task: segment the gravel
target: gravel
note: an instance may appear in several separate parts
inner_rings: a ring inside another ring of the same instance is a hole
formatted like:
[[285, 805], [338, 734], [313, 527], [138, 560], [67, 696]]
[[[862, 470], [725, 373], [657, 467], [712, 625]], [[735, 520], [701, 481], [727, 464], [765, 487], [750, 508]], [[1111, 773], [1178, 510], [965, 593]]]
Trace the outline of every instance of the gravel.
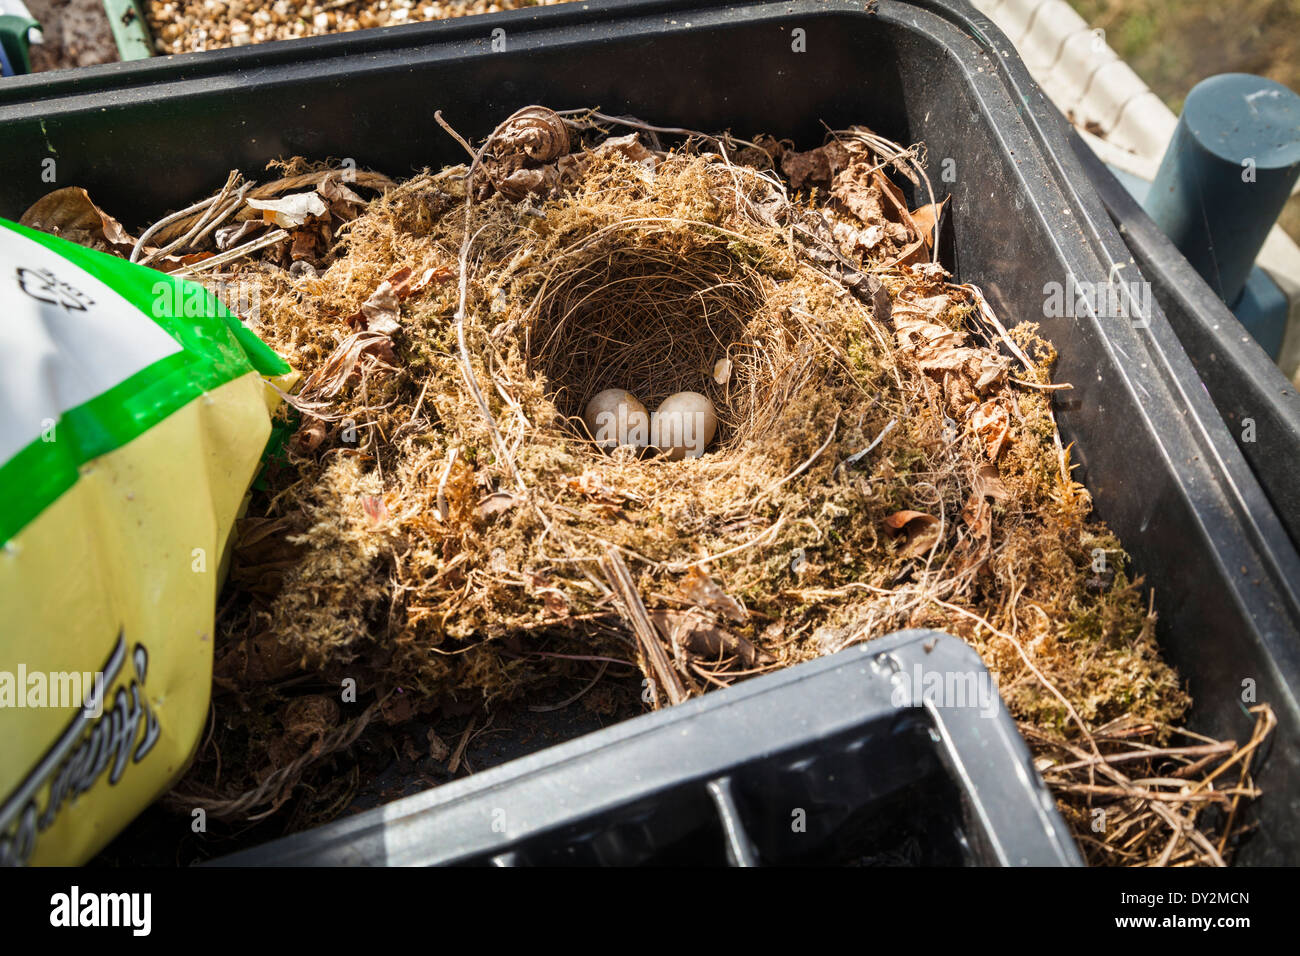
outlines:
[[390, 26], [564, 2], [560, 0], [446, 0], [370, 0], [303, 2], [292, 0], [147, 0], [147, 12], [158, 53], [174, 54]]

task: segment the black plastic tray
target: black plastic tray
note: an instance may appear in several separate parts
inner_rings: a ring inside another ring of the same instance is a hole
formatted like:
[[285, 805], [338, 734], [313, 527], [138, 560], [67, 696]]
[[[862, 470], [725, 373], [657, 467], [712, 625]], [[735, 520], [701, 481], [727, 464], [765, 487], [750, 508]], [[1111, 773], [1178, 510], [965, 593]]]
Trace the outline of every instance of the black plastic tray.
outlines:
[[[1132, 261], [1152, 284], [1153, 294], [1171, 323], [1232, 435], [1267, 494], [1293, 542], [1300, 543], [1300, 482], [1295, 475], [1300, 462], [1300, 395], [1265, 352], [1116, 177], [1076, 134], [1071, 134], [1072, 144], [1133, 257]], [[1253, 420], [1255, 427], [1248, 432], [1245, 422]]]
[[[1006, 321], [1036, 320], [1060, 351], [1059, 378], [1075, 390], [1058, 394], [1057, 417], [1101, 517], [1122, 537], [1157, 598], [1162, 646], [1186, 677], [1196, 702], [1191, 726], [1210, 734], [1246, 739], [1252, 724], [1242, 705], [1243, 680], [1279, 714], [1278, 736], [1263, 774], [1259, 832], [1239, 859], [1249, 862], [1300, 862], [1300, 595], [1300, 558], [1159, 307], [1143, 323], [1117, 318], [1044, 316], [1045, 282], [1105, 282], [1130, 255], [1069, 144], [1065, 125], [992, 23], [958, 1], [881, 2], [875, 13], [859, 0], [804, 0], [735, 4], [612, 0], [602, 4], [576, 4], [8, 80], [0, 90], [0, 214], [13, 218], [47, 189], [41, 159], [57, 157], [58, 183], [81, 185], [134, 226], [217, 189], [232, 166], [257, 176], [269, 159], [291, 155], [348, 157], [392, 175], [464, 159], [432, 119], [437, 108], [465, 135], [482, 137], [508, 112], [533, 101], [561, 107], [592, 105], [666, 125], [774, 133], [808, 146], [820, 143], [825, 128], [865, 122], [896, 141], [925, 141], [937, 188], [952, 192], [950, 259], [962, 279], [979, 283]], [[492, 52], [493, 30], [505, 30], [506, 51]], [[804, 31], [805, 53], [794, 52], [795, 29]], [[953, 161], [954, 182], [941, 178], [945, 158]]]
[[734, 865], [1081, 865], [1078, 852], [976, 652], [959, 639], [934, 631], [905, 631], [641, 717], [373, 810], [215, 861], [213, 865]]

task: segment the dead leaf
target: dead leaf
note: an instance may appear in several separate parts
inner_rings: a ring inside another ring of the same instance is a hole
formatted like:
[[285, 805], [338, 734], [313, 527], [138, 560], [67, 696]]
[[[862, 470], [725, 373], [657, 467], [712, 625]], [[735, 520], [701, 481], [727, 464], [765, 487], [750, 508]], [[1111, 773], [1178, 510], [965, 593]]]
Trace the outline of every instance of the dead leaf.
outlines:
[[928, 553], [939, 540], [940, 524], [937, 518], [926, 513], [912, 510], [902, 510], [893, 513], [884, 519], [887, 532], [893, 537], [902, 537], [904, 542], [901, 554], [905, 557], [916, 557]]
[[82, 246], [126, 256], [132, 251], [135, 241], [116, 219], [106, 214], [93, 203], [86, 190], [80, 187], [66, 187], [48, 193], [29, 207], [19, 220], [22, 225], [61, 237]]
[[480, 515], [484, 520], [505, 512], [517, 506], [523, 500], [508, 492], [496, 492], [481, 499], [478, 504]]
[[300, 670], [301, 662], [300, 654], [283, 644], [270, 631], [244, 637], [224, 651], [213, 665], [214, 679], [229, 681], [241, 686], [264, 683], [281, 680], [294, 674]]
[[808, 183], [828, 185], [834, 176], [851, 162], [854, 155], [847, 146], [837, 141], [833, 141], [822, 146], [805, 152], [786, 151], [781, 160], [781, 169], [789, 180], [792, 189], [798, 190]]
[[566, 479], [565, 484], [570, 490], [580, 494], [594, 501], [612, 505], [621, 505], [629, 496], [606, 485], [602, 478], [596, 471], [586, 471], [579, 477]]
[[292, 438], [293, 449], [300, 454], [309, 454], [315, 451], [323, 441], [326, 435], [326, 424], [324, 420], [309, 416], [304, 416], [301, 425]]
[[748, 620], [748, 613], [741, 604], [729, 595], [706, 573], [697, 567], [692, 567], [679, 583], [676, 597], [686, 603], [693, 604], [719, 614], [734, 623], [743, 624]]
[[652, 168], [659, 162], [659, 156], [641, 143], [639, 134], [635, 131], [622, 136], [608, 138], [592, 150], [593, 155], [604, 157], [615, 155], [620, 155], [633, 162], [642, 164]]
[[434, 730], [430, 729], [427, 733], [426, 738], [428, 742], [428, 753], [431, 758], [439, 762], [445, 762], [451, 753], [451, 749]]
[[693, 608], [685, 611], [669, 610], [648, 611], [649, 616], [656, 627], [675, 649], [679, 648], [701, 659], [715, 662], [727, 657], [735, 657], [747, 668], [759, 663], [769, 663], [774, 659], [768, 654], [759, 650], [745, 638], [717, 625], [712, 615], [700, 608]]
[[320, 234], [314, 230], [308, 229], [299, 229], [292, 233], [293, 239], [290, 251], [290, 259], [294, 261], [312, 261], [318, 259], [318, 250], [321, 240]]
[[365, 330], [390, 336], [400, 330], [400, 308], [399, 299], [388, 280], [382, 282], [362, 305], [360, 310]]
[[981, 392], [993, 385], [1003, 383], [1008, 373], [1011, 362], [1006, 357], [987, 350], [981, 350], [975, 370], [975, 389]]
[[417, 710], [416, 701], [413, 694], [404, 693], [399, 691], [384, 699], [380, 705], [380, 715], [386, 724], [395, 726], [405, 723], [415, 716]]
[[732, 372], [732, 361], [728, 358], [724, 357], [715, 362], [712, 375], [715, 382], [720, 385], [724, 385], [729, 382]]
[[1009, 411], [996, 401], [990, 400], [979, 406], [971, 416], [971, 427], [983, 443], [989, 460], [996, 461], [1009, 434], [1010, 426]]
[[973, 491], [978, 495], [1000, 501], [1011, 499], [1012, 493], [1002, 481], [996, 465], [986, 464], [980, 467], [973, 478]]
[[347, 221], [355, 218], [365, 206], [366, 202], [347, 186], [343, 184], [338, 176], [329, 176], [317, 185], [317, 191], [328, 204], [331, 212], [340, 219]]
[[539, 106], [529, 106], [512, 115], [495, 139], [494, 152], [497, 157], [506, 156], [512, 153], [521, 154], [536, 162], [550, 162], [570, 152], [570, 139], [567, 126], [562, 118], [552, 110]]
[[945, 197], [941, 202], [928, 204], [912, 211], [911, 216], [928, 248], [932, 250], [937, 240], [937, 227], [949, 197]]
[[246, 200], [248, 207], [262, 213], [261, 218], [265, 221], [286, 229], [295, 229], [304, 225], [309, 219], [326, 217], [329, 210], [321, 196], [314, 191], [288, 195], [278, 199], [261, 200], [252, 198]]
[[375, 367], [393, 369], [397, 367], [397, 359], [389, 335], [370, 331], [361, 331], [347, 337], [321, 366], [308, 377], [299, 393], [299, 397], [305, 399], [333, 398], [353, 376], [359, 374], [358, 368], [364, 357], [370, 357]]
[[976, 491], [972, 491], [964, 506], [962, 515], [973, 537], [980, 539], [987, 539], [991, 535], [992, 519], [991, 509], [984, 497]]

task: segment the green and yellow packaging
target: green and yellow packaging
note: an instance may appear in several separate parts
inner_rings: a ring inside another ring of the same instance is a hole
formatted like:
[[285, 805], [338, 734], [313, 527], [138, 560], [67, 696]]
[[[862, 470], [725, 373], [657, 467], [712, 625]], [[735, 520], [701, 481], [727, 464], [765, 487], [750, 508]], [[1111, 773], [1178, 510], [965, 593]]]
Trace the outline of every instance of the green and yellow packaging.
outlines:
[[206, 718], [210, 692], [214, 611], [223, 551], [271, 432], [270, 414], [295, 373], [209, 293], [188, 282], [0, 220], [0, 864], [71, 864], [84, 862], [175, 781], [194, 752]]

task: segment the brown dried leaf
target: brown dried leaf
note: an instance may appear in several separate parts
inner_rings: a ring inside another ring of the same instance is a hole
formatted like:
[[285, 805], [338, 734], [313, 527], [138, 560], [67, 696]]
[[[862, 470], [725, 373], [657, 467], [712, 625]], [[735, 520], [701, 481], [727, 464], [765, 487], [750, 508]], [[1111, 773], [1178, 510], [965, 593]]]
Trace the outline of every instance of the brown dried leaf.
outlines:
[[902, 510], [893, 513], [884, 519], [887, 532], [893, 537], [902, 537], [904, 542], [901, 554], [905, 557], [915, 557], [928, 553], [939, 540], [940, 524], [937, 518], [926, 513], [912, 510]]
[[523, 500], [508, 492], [496, 492], [481, 499], [478, 504], [480, 516], [485, 520], [514, 508]]
[[304, 415], [301, 425], [291, 440], [294, 449], [297, 453], [305, 455], [310, 454], [316, 450], [324, 440], [327, 429], [326, 422], [321, 419]]
[[546, 163], [565, 155], [570, 152], [570, 139], [567, 126], [561, 117], [552, 110], [541, 106], [530, 106], [519, 111], [510, 118], [495, 140], [494, 152], [498, 157], [513, 154], [522, 154], [535, 162]]
[[362, 305], [360, 311], [363, 327], [368, 331], [390, 336], [400, 330], [400, 305], [398, 297], [389, 281], [384, 280]]
[[380, 716], [385, 723], [395, 726], [405, 723], [414, 717], [417, 712], [417, 702], [413, 694], [403, 693], [399, 691], [384, 699], [380, 705]]
[[65, 187], [47, 194], [27, 209], [20, 219], [22, 225], [58, 236], [89, 248], [128, 256], [136, 243], [118, 221], [105, 213], [94, 204], [86, 190], [80, 187]]
[[317, 260], [321, 238], [320, 233], [313, 229], [299, 229], [292, 233], [293, 239], [290, 251], [290, 258], [294, 261], [305, 260], [310, 262]]
[[261, 684], [280, 680], [290, 676], [300, 670], [301, 660], [300, 654], [283, 644], [270, 631], [244, 637], [223, 652], [214, 664], [213, 670], [214, 678], [220, 681], [231, 682], [239, 686]]
[[353, 375], [359, 374], [358, 367], [364, 357], [369, 357], [375, 367], [396, 369], [397, 359], [388, 335], [370, 331], [360, 331], [345, 338], [326, 361], [307, 378], [299, 394], [303, 400], [335, 397]]
[[996, 461], [1009, 434], [1010, 426], [1010, 417], [1006, 408], [996, 401], [990, 400], [979, 406], [971, 416], [971, 426], [983, 443], [988, 456], [992, 461]]
[[727, 657], [736, 657], [747, 668], [759, 663], [767, 663], [772, 660], [771, 656], [759, 650], [747, 639], [719, 626], [712, 615], [700, 608], [693, 608], [685, 611], [669, 610], [656, 610], [648, 612], [655, 626], [674, 648], [679, 648], [701, 659], [715, 662]]
[[984, 497], [977, 491], [972, 491], [965, 504], [962, 512], [963, 518], [975, 538], [986, 539], [990, 536], [992, 525], [992, 514], [991, 509]]
[[697, 567], [692, 567], [679, 583], [676, 596], [681, 601], [695, 605], [717, 613], [734, 623], [743, 624], [748, 620], [748, 613], [742, 605], [728, 594], [706, 573]]
[[928, 249], [933, 248], [937, 238], [936, 230], [944, 208], [948, 201], [948, 196], [939, 202], [928, 204], [912, 211], [911, 217]]
[[1002, 482], [996, 465], [986, 464], [980, 467], [973, 478], [973, 492], [983, 498], [990, 498], [1000, 501], [1010, 500], [1012, 494], [1009, 488]]
[[781, 169], [790, 181], [791, 188], [797, 190], [801, 188], [807, 183], [828, 185], [836, 174], [850, 164], [855, 153], [839, 141], [833, 141], [823, 146], [804, 152], [786, 151], [781, 160]]
[[595, 156], [606, 157], [614, 155], [620, 155], [633, 162], [640, 163], [652, 168], [659, 162], [659, 155], [642, 144], [638, 132], [632, 132], [622, 136], [608, 138], [591, 151]]
[[317, 185], [317, 191], [328, 204], [331, 212], [344, 221], [354, 219], [366, 205], [366, 201], [344, 184], [338, 176], [332, 174]]
[[569, 490], [582, 495], [594, 501], [615, 505], [621, 504], [627, 496], [607, 486], [599, 474], [593, 471], [586, 471], [580, 477], [566, 479], [565, 483]]

